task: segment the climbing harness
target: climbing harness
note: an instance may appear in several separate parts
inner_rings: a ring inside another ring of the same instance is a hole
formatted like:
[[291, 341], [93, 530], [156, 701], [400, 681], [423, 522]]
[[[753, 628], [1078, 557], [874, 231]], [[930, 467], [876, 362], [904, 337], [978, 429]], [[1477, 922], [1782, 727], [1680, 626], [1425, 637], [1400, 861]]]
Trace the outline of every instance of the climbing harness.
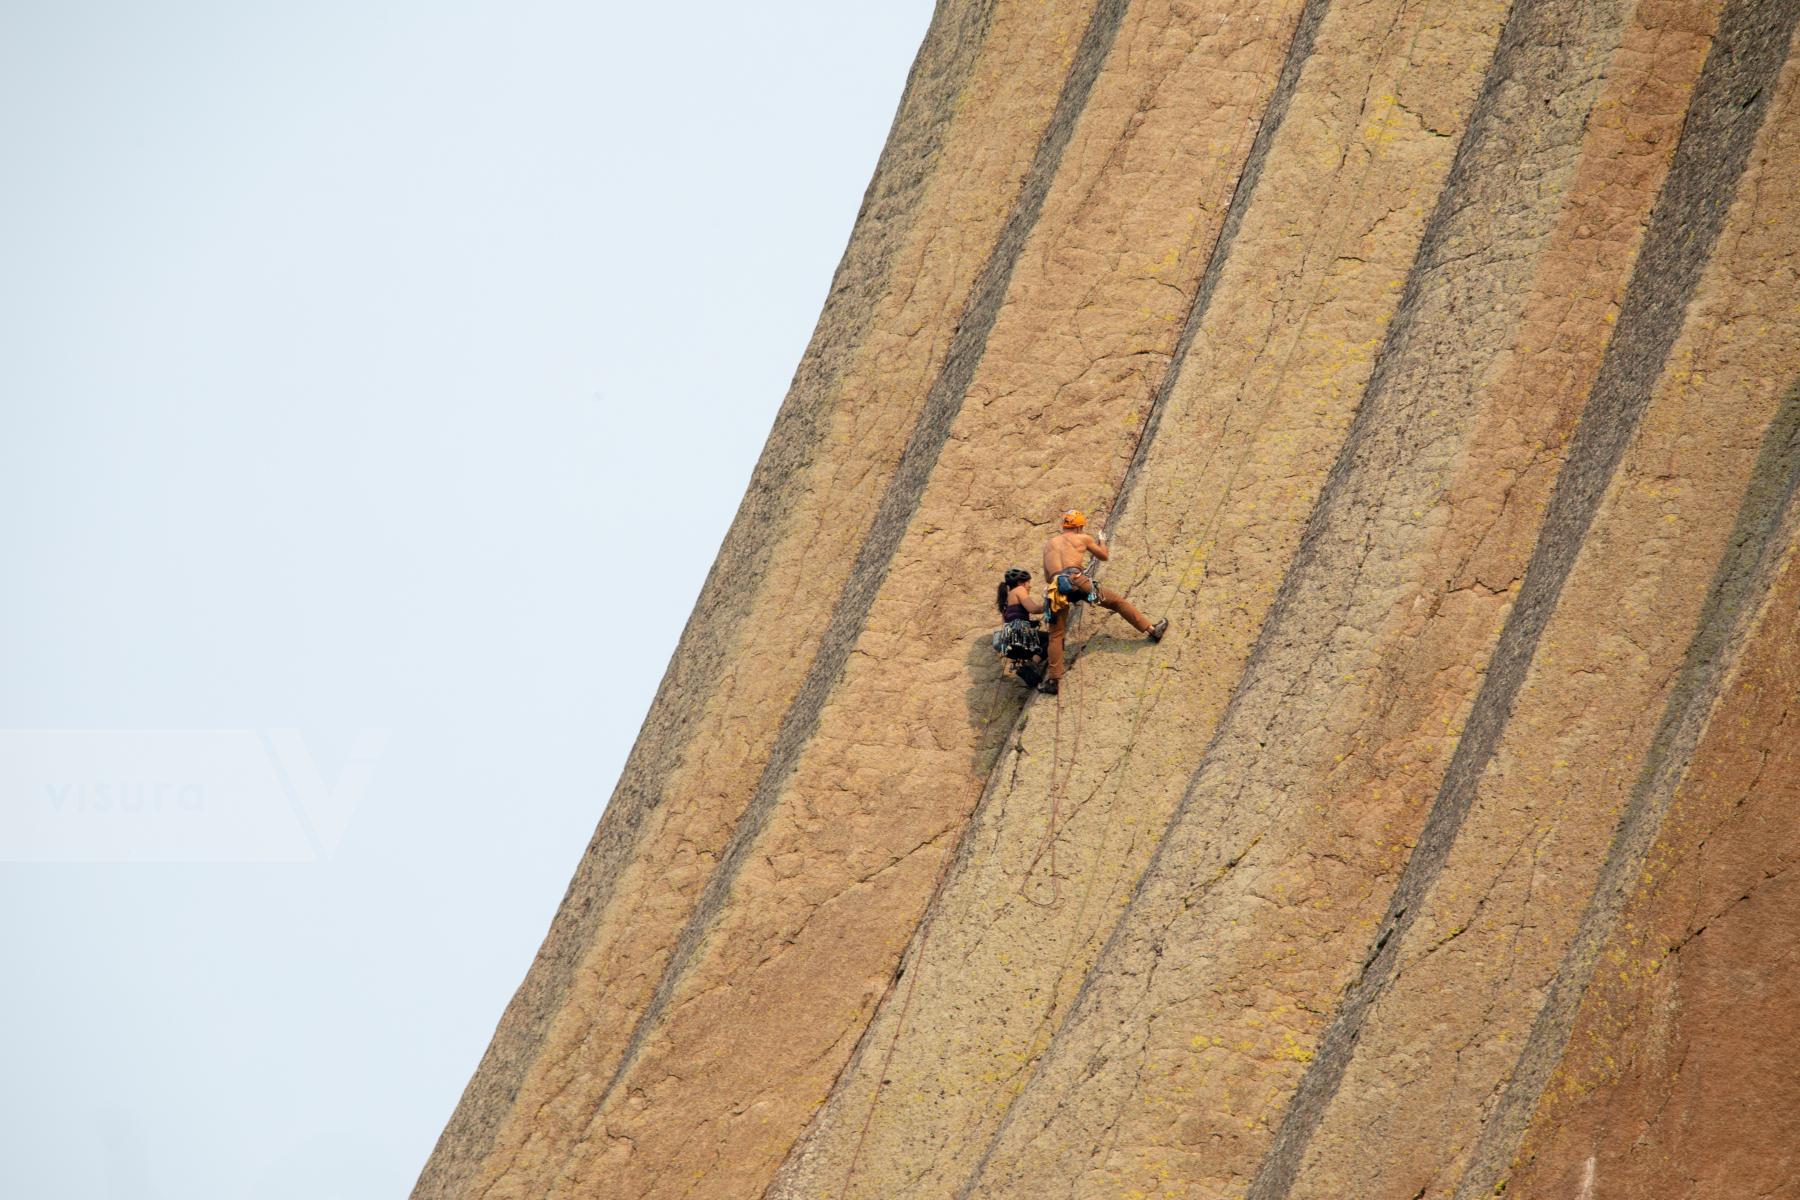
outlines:
[[[1053, 581], [1053, 591], [1062, 601], [1059, 610], [1073, 602], [1083, 601], [1097, 604], [1100, 599], [1099, 587], [1084, 566], [1066, 568], [1058, 572]], [[1078, 580], [1085, 580], [1087, 584], [1085, 591]]]

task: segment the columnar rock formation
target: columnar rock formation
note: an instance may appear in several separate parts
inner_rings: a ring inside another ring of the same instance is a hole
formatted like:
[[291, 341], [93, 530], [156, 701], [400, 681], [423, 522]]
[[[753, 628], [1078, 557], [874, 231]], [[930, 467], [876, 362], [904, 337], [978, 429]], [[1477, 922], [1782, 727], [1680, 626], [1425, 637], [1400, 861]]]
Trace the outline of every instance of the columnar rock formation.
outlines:
[[[418, 1197], [1304, 1197], [1800, 1197], [1800, 742], [1787, 720], [1800, 683], [1800, 67], [1793, 0], [940, 0], [830, 298], [740, 511], [562, 910], [418, 1185]], [[1117, 546], [1105, 578], [1174, 628], [1157, 647], [1098, 610], [1080, 617], [1063, 695], [1032, 698], [1002, 676], [986, 642], [1000, 570], [1031, 565], [1056, 511], [1097, 509]]]

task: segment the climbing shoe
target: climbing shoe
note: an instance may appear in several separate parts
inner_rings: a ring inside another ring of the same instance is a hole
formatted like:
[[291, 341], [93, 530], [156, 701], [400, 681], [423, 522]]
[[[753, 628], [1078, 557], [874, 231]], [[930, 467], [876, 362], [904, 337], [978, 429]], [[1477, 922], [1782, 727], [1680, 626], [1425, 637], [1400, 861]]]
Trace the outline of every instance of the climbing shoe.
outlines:
[[1157, 621], [1147, 632], [1146, 637], [1153, 642], [1159, 642], [1165, 634], [1169, 623], [1166, 617]]
[[1056, 695], [1059, 691], [1059, 681], [1051, 678], [1045, 678], [1037, 687], [1038, 692], [1048, 695]]

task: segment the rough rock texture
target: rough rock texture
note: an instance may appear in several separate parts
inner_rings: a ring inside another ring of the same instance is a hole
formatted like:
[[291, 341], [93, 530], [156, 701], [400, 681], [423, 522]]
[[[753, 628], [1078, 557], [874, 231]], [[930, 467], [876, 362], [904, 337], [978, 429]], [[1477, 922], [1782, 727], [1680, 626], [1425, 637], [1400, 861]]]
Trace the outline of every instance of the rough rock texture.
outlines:
[[[818, 329], [637, 746], [553, 927], [415, 1190], [417, 1196], [1152, 1197], [1800, 1196], [1800, 876], [1800, 762], [1787, 718], [1800, 662], [1800, 68], [1797, 0], [946, 0], [940, 3]], [[1107, 580], [1174, 628], [1157, 647], [1098, 610], [1079, 617], [1063, 696], [1026, 700], [985, 646], [999, 569], [1030, 565], [1058, 509], [1088, 507], [1114, 532]]]

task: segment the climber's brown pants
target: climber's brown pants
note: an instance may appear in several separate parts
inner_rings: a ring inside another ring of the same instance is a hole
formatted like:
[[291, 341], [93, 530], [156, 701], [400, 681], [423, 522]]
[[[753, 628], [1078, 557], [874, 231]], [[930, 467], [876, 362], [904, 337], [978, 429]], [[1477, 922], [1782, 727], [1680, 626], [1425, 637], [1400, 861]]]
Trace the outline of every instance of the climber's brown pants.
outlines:
[[[1074, 611], [1074, 602], [1054, 615], [1048, 621], [1049, 644], [1048, 651], [1048, 679], [1060, 680], [1064, 673], [1064, 644], [1070, 618]], [[1149, 631], [1151, 624], [1124, 596], [1100, 586], [1098, 590], [1099, 606], [1120, 614], [1140, 633]], [[1084, 574], [1071, 577], [1077, 587], [1096, 590]]]

